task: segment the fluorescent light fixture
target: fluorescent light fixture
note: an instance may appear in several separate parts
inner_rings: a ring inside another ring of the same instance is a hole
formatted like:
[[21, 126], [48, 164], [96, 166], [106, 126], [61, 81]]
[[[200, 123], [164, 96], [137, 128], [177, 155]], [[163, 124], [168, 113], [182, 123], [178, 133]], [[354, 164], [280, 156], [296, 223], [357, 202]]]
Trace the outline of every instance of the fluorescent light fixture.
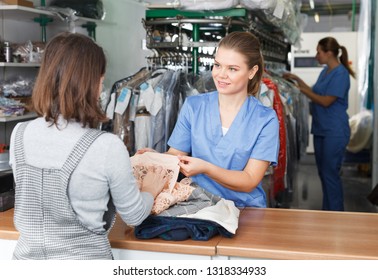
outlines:
[[320, 19], [319, 13], [316, 12], [314, 15], [314, 19], [316, 23], [319, 23]]
[[[183, 23], [185, 24], [181, 24], [181, 27], [184, 29], [192, 31], [193, 30], [193, 26], [192, 25], [188, 23]], [[173, 26], [178, 26], [178, 23], [172, 23]]]
[[311, 9], [314, 9], [315, 7], [315, 5], [314, 0], [309, 0], [309, 4]]

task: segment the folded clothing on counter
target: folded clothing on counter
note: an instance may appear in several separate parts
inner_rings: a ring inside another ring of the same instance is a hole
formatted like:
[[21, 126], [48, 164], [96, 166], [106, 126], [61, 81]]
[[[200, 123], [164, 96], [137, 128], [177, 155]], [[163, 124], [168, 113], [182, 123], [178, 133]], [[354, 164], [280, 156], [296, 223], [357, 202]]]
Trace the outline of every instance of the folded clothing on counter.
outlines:
[[133, 173], [140, 188], [143, 192], [143, 180], [147, 173], [152, 171], [158, 167], [165, 171], [169, 181], [162, 191], [155, 199], [150, 216], [140, 225], [135, 228], [135, 237], [141, 239], [145, 239], [159, 237], [166, 240], [184, 240], [190, 238], [194, 240], [207, 240], [215, 235], [220, 234], [226, 237], [232, 237], [235, 233], [238, 227], [239, 210], [235, 205], [233, 201], [226, 200], [207, 191], [186, 177], [177, 183], [179, 172], [178, 158], [172, 155], [150, 152], [146, 152], [131, 157], [131, 162], [133, 169]]
[[206, 241], [214, 236], [219, 234], [225, 237], [233, 237], [238, 227], [238, 222], [240, 210], [235, 206], [233, 202], [213, 195], [209, 193], [197, 185], [192, 183], [195, 188], [190, 197], [185, 201], [173, 205], [158, 215], [151, 215], [138, 226], [136, 226], [134, 231], [136, 238], [145, 239], [159, 237], [166, 240], [172, 240], [179, 241], [187, 239]]
[[155, 216], [151, 215], [142, 222], [144, 223], [134, 228], [135, 236], [140, 239], [147, 239], [159, 237], [165, 240], [178, 241], [189, 239], [201, 241], [206, 241], [214, 236], [219, 234], [225, 237], [231, 237], [234, 235], [226, 230], [226, 229], [215, 222], [201, 219], [174, 217]]

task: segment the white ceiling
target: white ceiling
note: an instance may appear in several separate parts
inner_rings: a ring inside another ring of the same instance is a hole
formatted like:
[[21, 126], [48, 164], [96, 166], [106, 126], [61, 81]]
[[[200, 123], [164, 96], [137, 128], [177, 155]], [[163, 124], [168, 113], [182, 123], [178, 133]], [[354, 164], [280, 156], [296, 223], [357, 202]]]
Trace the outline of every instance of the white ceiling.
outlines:
[[[352, 11], [353, 7], [353, 4], [355, 4], [355, 10], [357, 14], [359, 11], [359, 6], [361, 1], [364, 1], [362, 0], [302, 0], [302, 5], [301, 12], [307, 14], [312, 15], [316, 12], [320, 14], [347, 14], [347, 13]], [[311, 9], [310, 2], [314, 2], [314, 9]]]

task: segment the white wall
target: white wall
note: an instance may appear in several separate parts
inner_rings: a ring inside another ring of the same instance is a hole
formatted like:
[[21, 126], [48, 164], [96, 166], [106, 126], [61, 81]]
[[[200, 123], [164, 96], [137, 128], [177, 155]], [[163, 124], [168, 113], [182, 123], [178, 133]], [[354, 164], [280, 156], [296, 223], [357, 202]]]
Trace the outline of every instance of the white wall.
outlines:
[[145, 18], [145, 5], [131, 0], [103, 0], [106, 13], [105, 21], [97, 26], [96, 33], [97, 42], [105, 49], [108, 61], [107, 71], [105, 81], [105, 85], [109, 88], [118, 80], [134, 74], [146, 65], [146, 60], [147, 52], [142, 50], [142, 41], [147, 35], [142, 23], [142, 18]]
[[316, 23], [313, 16], [307, 16], [307, 24], [303, 31], [306, 32], [343, 32], [354, 31], [358, 30], [359, 20], [359, 16], [355, 14], [354, 28], [353, 25], [352, 18], [347, 15], [341, 15], [325, 16], [320, 15], [320, 22]]

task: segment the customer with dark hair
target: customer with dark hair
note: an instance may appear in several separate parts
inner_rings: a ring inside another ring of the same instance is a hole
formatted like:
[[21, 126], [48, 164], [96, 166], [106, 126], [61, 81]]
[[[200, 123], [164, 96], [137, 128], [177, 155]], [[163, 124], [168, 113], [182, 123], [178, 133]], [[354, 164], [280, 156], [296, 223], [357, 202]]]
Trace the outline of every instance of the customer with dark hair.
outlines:
[[[186, 99], [181, 109], [178, 120], [168, 143], [170, 147], [167, 153], [180, 156], [180, 170], [184, 175], [189, 177], [201, 187], [214, 194], [226, 199], [234, 201], [236, 206], [266, 207], [266, 196], [262, 186], [262, 180], [268, 167], [277, 164], [277, 160], [279, 148], [279, 125], [276, 113], [273, 109], [263, 106], [255, 96], [258, 94], [264, 69], [259, 40], [249, 32], [236, 31], [229, 34], [221, 40], [216, 52], [212, 75], [217, 91], [191, 96]], [[137, 151], [141, 153], [149, 149]]]
[[14, 223], [20, 234], [13, 256], [14, 259], [113, 259], [108, 237], [108, 233], [114, 222], [116, 209], [123, 220], [130, 225], [138, 225], [150, 214], [154, 199], [160, 191], [166, 180], [161, 172], [154, 172], [145, 178], [143, 187], [146, 192], [140, 192], [132, 171], [128, 152], [122, 141], [115, 134], [105, 133], [97, 129], [100, 123], [108, 120], [99, 106], [99, 98], [106, 67], [106, 60], [103, 49], [90, 38], [84, 35], [64, 32], [58, 35], [48, 42], [32, 95], [32, 107], [39, 117], [29, 122], [19, 123], [11, 135], [10, 160], [15, 179], [16, 189]]
[[321, 180], [323, 193], [323, 201], [322, 210], [344, 211], [343, 188], [340, 173], [342, 162], [350, 137], [349, 117], [347, 113], [348, 105], [348, 97], [350, 86], [350, 75], [355, 78], [355, 73], [350, 67], [348, 59], [348, 53], [345, 47], [340, 45], [334, 37], [325, 37], [318, 42], [316, 58], [320, 64], [326, 65], [321, 72], [315, 84], [311, 87], [295, 74], [289, 73], [284, 74], [285, 78], [296, 81], [299, 89], [304, 94], [311, 100], [312, 126], [311, 132], [314, 136], [314, 147], [315, 157], [319, 175]]

